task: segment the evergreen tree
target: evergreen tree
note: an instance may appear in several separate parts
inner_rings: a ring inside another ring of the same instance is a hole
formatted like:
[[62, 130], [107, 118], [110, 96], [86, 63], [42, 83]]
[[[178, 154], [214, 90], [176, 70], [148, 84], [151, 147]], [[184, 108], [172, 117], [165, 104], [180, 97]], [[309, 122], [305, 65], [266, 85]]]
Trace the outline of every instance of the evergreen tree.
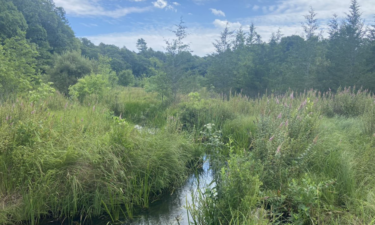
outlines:
[[184, 40], [187, 36], [186, 28], [187, 28], [184, 24], [184, 22], [181, 17], [179, 24], [175, 26], [177, 27], [173, 32], [176, 38], [171, 41], [166, 41], [166, 51], [167, 59], [165, 64], [164, 71], [166, 75], [161, 77], [161, 79], [165, 79], [165, 83], [170, 84], [171, 92], [174, 97], [175, 98], [181, 84], [182, 78], [184, 77], [185, 73], [184, 69], [186, 60], [191, 57], [191, 53], [190, 48], [188, 44], [184, 43]]
[[231, 43], [230, 39], [232, 36], [234, 32], [229, 30], [228, 23], [221, 33], [220, 39], [215, 41], [213, 44], [216, 50], [216, 53], [220, 54], [221, 53], [226, 52], [226, 51], [231, 49]]
[[140, 39], [138, 39], [137, 42], [137, 48], [139, 51], [139, 52], [143, 53], [147, 51], [148, 48], [147, 45], [146, 41], [142, 38]]

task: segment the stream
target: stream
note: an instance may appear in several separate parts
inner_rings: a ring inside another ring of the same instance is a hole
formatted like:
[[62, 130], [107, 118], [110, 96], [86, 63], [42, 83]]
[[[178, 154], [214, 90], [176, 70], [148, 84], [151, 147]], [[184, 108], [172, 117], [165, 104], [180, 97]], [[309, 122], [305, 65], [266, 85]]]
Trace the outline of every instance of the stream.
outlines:
[[151, 204], [148, 210], [145, 214], [138, 215], [138, 219], [133, 220], [131, 223], [126, 223], [126, 225], [189, 225], [188, 213], [186, 209], [186, 203], [192, 204], [192, 198], [193, 194], [199, 189], [203, 190], [208, 187], [212, 183], [213, 179], [212, 171], [210, 170], [210, 166], [208, 158], [204, 158], [203, 171], [199, 175], [191, 174], [187, 180], [184, 185], [177, 190], [171, 195], [166, 196], [162, 199], [158, 201]]
[[[182, 186], [169, 195], [164, 195], [161, 199], [150, 204], [149, 209], [145, 212], [135, 215], [135, 219], [130, 222], [117, 223], [115, 224], [128, 225], [188, 225], [189, 223], [188, 213], [186, 207], [187, 203], [191, 205], [193, 195], [199, 188], [203, 192], [210, 184], [214, 186], [212, 170], [210, 168], [209, 158], [203, 157], [204, 162], [201, 171], [197, 174], [191, 174]], [[108, 225], [109, 218], [98, 218], [92, 220], [90, 224], [99, 225]], [[51, 221], [47, 220], [41, 221], [41, 225], [56, 225], [67, 224], [66, 221], [62, 223], [55, 221]]]

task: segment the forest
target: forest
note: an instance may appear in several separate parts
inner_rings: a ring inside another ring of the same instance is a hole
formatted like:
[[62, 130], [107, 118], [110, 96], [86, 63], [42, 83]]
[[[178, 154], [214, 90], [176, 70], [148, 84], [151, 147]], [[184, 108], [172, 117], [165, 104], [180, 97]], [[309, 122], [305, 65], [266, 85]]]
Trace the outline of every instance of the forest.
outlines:
[[104, 43], [96, 45], [87, 38], [78, 38], [70, 26], [64, 9], [56, 6], [53, 0], [0, 0], [0, 224], [143, 224], [133, 222], [157, 202], [179, 189], [192, 174], [198, 174], [208, 158], [213, 179], [210, 186], [195, 191], [190, 202], [184, 204], [189, 221], [177, 221], [176, 224], [375, 224], [375, 95], [375, 17], [371, 25], [366, 25], [362, 17], [359, 2], [352, 0], [343, 21], [333, 14], [324, 32], [313, 8], [306, 12], [302, 35], [283, 36], [281, 28], [267, 41], [258, 34], [256, 24], [251, 24], [248, 29], [232, 30], [228, 25], [212, 43], [217, 51], [204, 57], [195, 56], [186, 40], [189, 33], [183, 19], [177, 21], [173, 31], [175, 38], [165, 42], [165, 51], [155, 51], [141, 38], [136, 42], [137, 52]]

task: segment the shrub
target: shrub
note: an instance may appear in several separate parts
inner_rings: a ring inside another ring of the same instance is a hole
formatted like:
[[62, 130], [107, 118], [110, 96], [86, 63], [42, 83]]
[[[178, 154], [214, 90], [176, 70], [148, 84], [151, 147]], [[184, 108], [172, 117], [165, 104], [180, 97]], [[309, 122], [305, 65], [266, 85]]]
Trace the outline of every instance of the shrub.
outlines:
[[54, 65], [48, 71], [50, 78], [57, 90], [66, 95], [68, 95], [69, 91], [69, 87], [76, 84], [79, 79], [91, 73], [92, 69], [91, 61], [84, 57], [82, 57], [80, 51], [74, 51], [70, 52], [67, 52], [61, 55], [56, 55]]
[[128, 86], [132, 85], [135, 81], [134, 82], [135, 78], [131, 70], [125, 70], [120, 72], [119, 71], [118, 78], [118, 84], [124, 86]]
[[77, 84], [74, 85], [69, 88], [70, 94], [72, 96], [76, 98], [81, 102], [83, 102], [84, 98], [87, 96], [95, 94], [96, 95], [100, 98], [102, 98], [109, 85], [108, 81], [103, 75], [99, 75], [91, 74], [92, 75], [85, 76], [85, 77], [78, 80]]
[[51, 82], [47, 83], [41, 83], [39, 87], [35, 90], [29, 92], [29, 98], [31, 102], [38, 102], [42, 100], [46, 100], [49, 97], [53, 96], [53, 94], [57, 91], [52, 87], [51, 87], [53, 83]]
[[251, 116], [239, 116], [239, 117], [233, 120], [228, 120], [224, 123], [223, 128], [223, 136], [226, 141], [229, 141], [229, 138], [233, 140], [238, 148], [244, 149], [248, 150], [249, 149], [254, 136], [256, 135], [257, 126], [256, 123], [256, 118]]
[[189, 99], [187, 102], [183, 102], [179, 104], [179, 116], [184, 127], [188, 129], [195, 127], [199, 129], [206, 124], [210, 123], [214, 123], [217, 127], [221, 128], [225, 121], [229, 119], [233, 119], [235, 113], [229, 109], [229, 107], [223, 102], [217, 99], [212, 99], [206, 100], [201, 98], [199, 93], [189, 93]]

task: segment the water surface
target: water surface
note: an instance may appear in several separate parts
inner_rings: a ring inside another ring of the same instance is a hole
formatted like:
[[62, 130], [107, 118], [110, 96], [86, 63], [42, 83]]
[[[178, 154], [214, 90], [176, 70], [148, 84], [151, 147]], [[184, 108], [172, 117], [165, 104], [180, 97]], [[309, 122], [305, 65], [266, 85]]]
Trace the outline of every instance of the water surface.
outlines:
[[146, 213], [139, 215], [138, 214], [139, 218], [134, 220], [130, 223], [126, 223], [126, 225], [189, 225], [188, 214], [186, 207], [186, 204], [192, 204], [192, 198], [193, 194], [199, 189], [204, 189], [211, 184], [213, 179], [212, 172], [210, 168], [208, 159], [204, 158], [203, 171], [197, 175], [195, 174], [190, 175], [185, 184], [171, 195], [166, 196], [162, 199], [156, 202], [152, 203]]

